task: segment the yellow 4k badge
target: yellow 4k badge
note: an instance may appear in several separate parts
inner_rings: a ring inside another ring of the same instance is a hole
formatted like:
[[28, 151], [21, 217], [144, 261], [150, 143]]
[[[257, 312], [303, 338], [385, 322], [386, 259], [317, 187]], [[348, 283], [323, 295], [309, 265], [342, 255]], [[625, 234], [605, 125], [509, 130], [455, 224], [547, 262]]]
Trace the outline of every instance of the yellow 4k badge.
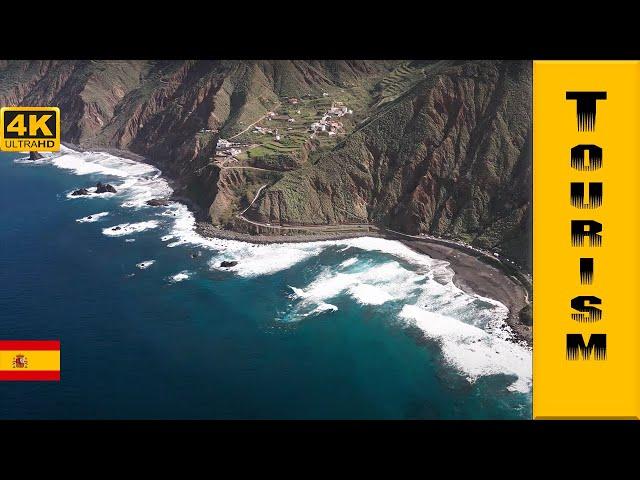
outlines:
[[1, 139], [0, 150], [24, 152], [33, 151], [60, 151], [60, 111], [58, 107], [2, 107], [0, 111], [0, 133]]

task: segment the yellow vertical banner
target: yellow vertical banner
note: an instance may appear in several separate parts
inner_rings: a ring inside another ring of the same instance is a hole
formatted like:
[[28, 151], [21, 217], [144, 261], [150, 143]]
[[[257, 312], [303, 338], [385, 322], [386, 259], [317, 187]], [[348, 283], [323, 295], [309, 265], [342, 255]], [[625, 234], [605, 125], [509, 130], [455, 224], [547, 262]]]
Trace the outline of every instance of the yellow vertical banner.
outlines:
[[534, 61], [533, 85], [534, 159], [533, 165], [534, 254], [533, 418], [640, 418], [640, 334], [637, 298], [640, 291], [640, 261], [638, 236], [640, 227], [640, 61]]

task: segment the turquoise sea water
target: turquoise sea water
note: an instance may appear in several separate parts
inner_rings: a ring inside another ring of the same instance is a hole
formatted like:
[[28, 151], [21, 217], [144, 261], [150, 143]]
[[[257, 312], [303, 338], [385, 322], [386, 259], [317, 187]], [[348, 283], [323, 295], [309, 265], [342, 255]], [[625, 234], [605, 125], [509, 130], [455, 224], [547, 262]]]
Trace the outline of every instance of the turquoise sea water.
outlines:
[[[171, 192], [155, 169], [103, 154], [67, 153], [35, 163], [13, 161], [22, 155], [0, 154], [0, 339], [61, 339], [62, 382], [58, 383], [0, 382], [0, 418], [179, 418], [292, 419], [531, 418], [530, 381], [531, 351], [502, 337], [504, 306], [459, 292], [451, 283], [448, 265], [414, 253], [395, 241], [364, 239], [296, 245], [254, 246], [238, 242], [200, 240], [192, 231], [193, 218], [179, 203], [160, 208], [144, 207], [144, 200]], [[94, 185], [98, 181], [110, 181], [119, 193], [71, 199], [68, 195], [75, 188]], [[219, 267], [221, 260], [235, 260], [240, 263], [229, 271]], [[154, 260], [146, 269], [135, 265]]]

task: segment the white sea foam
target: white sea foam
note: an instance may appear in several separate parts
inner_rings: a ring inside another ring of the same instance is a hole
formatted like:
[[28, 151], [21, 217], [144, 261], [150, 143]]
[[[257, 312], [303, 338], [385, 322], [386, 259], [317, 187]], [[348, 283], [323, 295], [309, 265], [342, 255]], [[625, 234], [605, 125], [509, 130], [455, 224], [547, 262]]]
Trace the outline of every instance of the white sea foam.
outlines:
[[413, 322], [420, 328], [427, 338], [431, 338], [440, 344], [445, 361], [465, 374], [472, 383], [482, 376], [502, 374], [516, 377], [515, 381], [507, 389], [525, 393], [531, 390], [532, 369], [530, 349], [524, 346], [497, 337], [488, 333], [482, 329], [468, 324], [451, 317], [427, 311], [415, 305], [405, 305], [400, 313], [400, 317]]
[[76, 218], [76, 222], [81, 223], [91, 223], [95, 222], [108, 215], [110, 213], [108, 212], [102, 212], [94, 214], [88, 216], [77, 219]]
[[355, 257], [354, 257], [346, 260], [341, 263], [340, 263], [339, 267], [342, 268], [346, 268], [356, 263], [357, 263], [358, 259]]
[[294, 292], [293, 294], [294, 298], [296, 296], [302, 298], [303, 298], [305, 297], [305, 293], [303, 289], [291, 286], [288, 287]]
[[399, 300], [418, 294], [423, 277], [403, 267], [396, 261], [391, 261], [371, 267], [363, 271], [348, 273], [335, 271], [328, 267], [311, 283], [305, 289], [299, 288], [294, 290], [296, 295], [309, 301], [315, 301], [319, 303], [342, 294], [348, 294], [361, 304], [372, 305], [379, 305], [394, 300]]
[[298, 301], [292, 308], [286, 319], [290, 321], [294, 321], [322, 311], [327, 301], [340, 295], [348, 295], [361, 305], [378, 306], [393, 301], [398, 301], [417, 296], [425, 277], [403, 267], [396, 261], [390, 261], [364, 270], [351, 272], [337, 271], [331, 267], [327, 267], [308, 285], [304, 288], [290, 286], [293, 292], [292, 298]]
[[191, 272], [184, 270], [170, 277], [169, 278], [169, 282], [172, 283], [177, 283], [188, 279], [192, 276]]
[[148, 268], [155, 263], [155, 260], [146, 260], [136, 264], [136, 267], [142, 270]]
[[349, 293], [361, 304], [374, 305], [380, 305], [394, 299], [391, 295], [382, 288], [373, 285], [363, 284], [360, 284], [353, 286], [349, 289]]
[[224, 255], [214, 258], [211, 262], [212, 268], [222, 268], [218, 266], [222, 260], [234, 260], [239, 262], [236, 266], [229, 268], [242, 277], [252, 277], [269, 274], [288, 269], [298, 263], [318, 254], [323, 250], [322, 246], [316, 245], [290, 244], [286, 247], [279, 245], [261, 245], [254, 247], [242, 242], [231, 242], [226, 246]]
[[124, 240], [128, 243], [135, 242], [135, 239], [133, 238], [129, 238]]
[[[446, 362], [461, 372], [472, 383], [481, 376], [502, 374], [517, 377], [508, 388], [513, 391], [528, 392], [531, 387], [531, 349], [514, 341], [513, 333], [505, 321], [509, 310], [498, 301], [465, 293], [453, 284], [451, 271], [447, 262], [439, 261], [405, 250], [404, 245], [389, 245], [386, 240], [353, 239], [354, 247], [383, 251], [400, 260], [374, 265], [364, 270], [351, 272], [344, 270], [345, 260], [336, 269], [326, 268], [306, 287], [292, 286], [294, 303], [288, 319], [298, 320], [312, 315], [329, 300], [340, 295], [348, 295], [360, 304], [377, 306], [395, 301], [400, 302], [401, 308], [398, 317], [420, 328], [426, 337], [438, 342]], [[401, 265], [405, 261], [412, 265]]]
[[338, 311], [338, 307], [334, 305], [326, 303], [320, 303], [315, 309], [311, 311], [308, 315], [313, 315], [322, 313], [327, 312], [333, 312]]
[[144, 231], [157, 228], [159, 225], [158, 221], [151, 220], [135, 223], [125, 223], [117, 225], [103, 229], [103, 234], [109, 236], [113, 236], [113, 237], [129, 235], [134, 233], [138, 233]]
[[47, 157], [53, 165], [59, 168], [68, 170], [77, 175], [99, 174], [124, 178], [143, 175], [154, 174], [159, 171], [153, 166], [143, 163], [125, 159], [103, 152], [78, 152], [66, 147], [61, 147], [61, 152], [57, 155], [52, 155]]

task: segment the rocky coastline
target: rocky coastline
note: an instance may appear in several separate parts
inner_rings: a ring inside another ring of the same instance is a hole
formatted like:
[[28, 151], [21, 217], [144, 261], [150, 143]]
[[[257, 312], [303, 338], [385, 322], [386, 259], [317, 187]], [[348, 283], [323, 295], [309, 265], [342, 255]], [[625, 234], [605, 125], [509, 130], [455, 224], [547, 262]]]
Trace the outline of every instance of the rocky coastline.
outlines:
[[196, 232], [205, 237], [219, 238], [259, 244], [284, 243], [294, 243], [344, 239], [368, 236], [399, 241], [415, 251], [433, 258], [448, 261], [454, 273], [453, 280], [456, 286], [467, 293], [475, 294], [500, 301], [509, 309], [509, 315], [506, 321], [519, 341], [523, 341], [532, 347], [531, 296], [531, 284], [523, 273], [496, 260], [492, 262], [485, 252], [458, 245], [453, 242], [445, 244], [439, 241], [427, 238], [409, 238], [372, 226], [368, 232], [355, 232], [273, 235], [254, 235], [217, 228], [207, 222], [197, 222]]
[[[304, 233], [304, 226], [284, 234], [250, 234], [221, 228], [202, 220], [196, 223], [196, 232], [202, 236], [260, 244], [309, 242], [355, 238], [368, 236], [396, 240], [401, 242], [413, 250], [431, 257], [448, 261], [454, 273], [453, 282], [463, 291], [500, 301], [509, 309], [508, 323], [518, 339], [532, 346], [532, 305], [531, 301], [532, 285], [530, 279], [518, 269], [490, 257], [489, 253], [450, 241], [447, 242], [426, 237], [415, 237], [379, 228], [373, 225], [364, 230], [352, 231], [337, 231]], [[99, 147], [91, 150], [100, 151], [136, 161], [150, 162], [142, 156], [123, 150]], [[197, 219], [203, 219], [203, 212], [190, 202], [186, 201], [187, 206], [193, 211]], [[153, 199], [150, 206], [162, 205], [167, 199]], [[70, 148], [81, 151], [89, 150], [69, 143], [64, 144]], [[183, 202], [187, 199], [174, 195], [171, 200]], [[171, 183], [179, 189], [176, 181], [172, 179]]]

